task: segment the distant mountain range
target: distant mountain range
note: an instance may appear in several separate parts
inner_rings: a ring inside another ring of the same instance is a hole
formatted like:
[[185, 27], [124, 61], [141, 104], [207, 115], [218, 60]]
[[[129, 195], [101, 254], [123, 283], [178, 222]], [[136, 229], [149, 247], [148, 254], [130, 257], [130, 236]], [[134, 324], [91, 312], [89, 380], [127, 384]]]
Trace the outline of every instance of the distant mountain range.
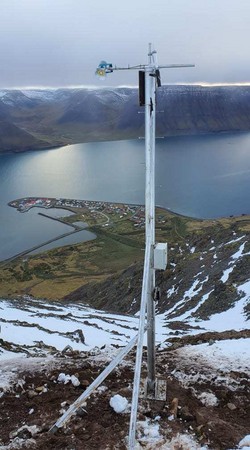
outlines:
[[[90, 141], [129, 139], [144, 135], [144, 115], [137, 112], [144, 112], [138, 101], [138, 88], [106, 88], [98, 89], [76, 88], [40, 90], [0, 90], [0, 152], [18, 152], [26, 150], [40, 149]], [[250, 86], [225, 86], [207, 87], [187, 85], [165, 85], [157, 90], [157, 133], [161, 136], [167, 136], [250, 130]]]

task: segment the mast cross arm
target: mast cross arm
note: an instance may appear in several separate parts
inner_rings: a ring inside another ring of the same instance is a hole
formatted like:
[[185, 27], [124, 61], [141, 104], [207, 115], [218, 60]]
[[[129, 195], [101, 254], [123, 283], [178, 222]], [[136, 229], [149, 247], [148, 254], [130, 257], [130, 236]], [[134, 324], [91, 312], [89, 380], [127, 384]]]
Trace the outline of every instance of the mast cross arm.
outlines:
[[164, 65], [158, 66], [159, 69], [168, 68], [182, 68], [191, 67], [195, 67], [195, 65], [193, 64], [172, 64], [168, 65]]

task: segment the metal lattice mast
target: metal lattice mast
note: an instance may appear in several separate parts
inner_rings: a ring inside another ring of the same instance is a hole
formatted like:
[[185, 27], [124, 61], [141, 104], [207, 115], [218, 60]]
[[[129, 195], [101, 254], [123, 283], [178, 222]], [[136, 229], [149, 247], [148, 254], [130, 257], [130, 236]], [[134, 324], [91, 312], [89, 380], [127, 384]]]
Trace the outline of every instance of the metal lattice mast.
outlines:
[[130, 342], [88, 388], [71, 406], [68, 410], [54, 425], [50, 431], [54, 432], [66, 423], [75, 411], [81, 406], [83, 402], [105, 378], [121, 361], [137, 342], [137, 347], [130, 421], [129, 438], [128, 446], [129, 450], [134, 450], [135, 446], [136, 425], [141, 371], [142, 358], [145, 329], [147, 329], [147, 373], [146, 394], [150, 394], [150, 398], [155, 398], [155, 386], [156, 382], [155, 369], [155, 305], [154, 301], [155, 287], [155, 269], [165, 269], [165, 263], [157, 265], [154, 258], [156, 249], [155, 238], [155, 130], [156, 108], [156, 86], [161, 86], [159, 69], [166, 68], [177, 68], [194, 67], [194, 64], [175, 64], [162, 66], [158, 66], [157, 62], [156, 51], [152, 51], [151, 44], [149, 44], [148, 59], [148, 64], [124, 67], [113, 67], [113, 65], [104, 61], [100, 63], [95, 73], [102, 79], [107, 74], [117, 70], [136, 70], [144, 73], [142, 92], [143, 90], [141, 106], [145, 105], [145, 158], [146, 162], [145, 185], [145, 250], [139, 326], [138, 335], [133, 339]]
[[155, 379], [155, 305], [153, 299], [153, 294], [155, 287], [154, 253], [155, 237], [155, 143], [156, 97], [156, 89], [155, 70], [151, 45], [149, 43], [148, 66], [145, 72], [145, 146], [146, 168], [145, 205], [145, 231], [146, 237], [149, 237], [150, 243], [149, 288], [147, 294], [147, 353], [148, 351], [147, 368], [148, 373], [147, 382], [147, 392], [154, 393]]
[[129, 450], [134, 450], [135, 442], [136, 424], [141, 372], [142, 357], [145, 328], [145, 322], [147, 318], [147, 384], [146, 389], [148, 394], [153, 398], [155, 394], [155, 306], [154, 302], [155, 282], [155, 269], [154, 260], [155, 238], [155, 130], [156, 108], [156, 85], [161, 86], [159, 69], [166, 68], [194, 67], [194, 64], [177, 64], [162, 66], [158, 67], [156, 59], [156, 51], [152, 51], [151, 43], [149, 44], [148, 59], [148, 64], [124, 68], [114, 67], [102, 60], [96, 72], [98, 76], [102, 76], [115, 70], [129, 70], [133, 69], [144, 71], [145, 76], [143, 90], [145, 89], [145, 102], [141, 104], [145, 104], [145, 159], [146, 163], [145, 184], [145, 238], [146, 244], [145, 251], [143, 277], [139, 327], [133, 390], [130, 421], [129, 438], [128, 446]]

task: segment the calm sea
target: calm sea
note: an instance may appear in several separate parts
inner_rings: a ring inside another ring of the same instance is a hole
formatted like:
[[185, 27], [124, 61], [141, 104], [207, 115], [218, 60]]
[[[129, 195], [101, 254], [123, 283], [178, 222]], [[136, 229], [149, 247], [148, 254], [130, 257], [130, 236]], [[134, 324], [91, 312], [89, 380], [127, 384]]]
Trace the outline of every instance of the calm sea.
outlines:
[[[79, 144], [46, 151], [37, 151], [18, 154], [0, 155], [0, 213], [1, 217], [0, 244], [0, 260], [71, 230], [67, 226], [44, 218], [38, 215], [39, 209], [34, 209], [22, 214], [7, 206], [8, 201], [27, 196], [45, 196], [132, 203], [144, 203], [144, 185], [145, 165], [143, 140], [122, 141]], [[213, 218], [232, 215], [250, 214], [250, 133], [167, 138], [157, 140], [156, 151], [156, 203], [179, 213], [200, 218]], [[77, 239], [88, 239], [87, 231], [83, 231]], [[72, 242], [75, 242], [77, 234], [72, 236]], [[63, 245], [58, 241], [55, 245]]]

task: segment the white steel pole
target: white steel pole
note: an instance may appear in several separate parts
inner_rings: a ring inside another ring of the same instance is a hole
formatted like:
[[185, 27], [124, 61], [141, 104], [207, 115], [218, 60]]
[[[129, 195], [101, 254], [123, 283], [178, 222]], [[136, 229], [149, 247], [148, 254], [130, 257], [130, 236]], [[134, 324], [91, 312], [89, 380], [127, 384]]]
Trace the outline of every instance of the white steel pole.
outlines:
[[145, 239], [146, 243], [144, 263], [143, 279], [138, 339], [133, 391], [131, 410], [128, 449], [134, 450], [135, 446], [136, 423], [137, 415], [140, 380], [142, 357], [144, 328], [145, 320], [145, 313], [147, 307], [147, 336], [148, 358], [148, 369], [147, 390], [154, 393], [155, 381], [155, 331], [154, 308], [152, 294], [155, 282], [155, 275], [153, 267], [153, 251], [155, 236], [155, 229], [154, 184], [155, 136], [155, 83], [154, 72], [152, 64], [152, 57], [151, 44], [149, 44], [149, 64], [145, 68], [145, 160], [146, 164], [145, 187]]
[[195, 67], [192, 64], [184, 65], [173, 64], [164, 66], [158, 66], [156, 52], [152, 51], [151, 44], [149, 44], [148, 61], [148, 65], [140, 65], [124, 68], [115, 67], [103, 61], [101, 62], [96, 71], [97, 76], [102, 76], [115, 70], [125, 70], [129, 69], [144, 70], [145, 74], [145, 158], [146, 162], [145, 203], [145, 237], [146, 245], [145, 252], [141, 301], [140, 316], [136, 357], [133, 392], [131, 408], [129, 436], [128, 446], [129, 450], [134, 450], [135, 444], [136, 424], [142, 359], [143, 345], [146, 317], [147, 315], [147, 348], [148, 352], [147, 367], [148, 371], [147, 382], [147, 391], [154, 399], [155, 389], [155, 307], [153, 298], [155, 287], [154, 253], [155, 239], [155, 124], [156, 106], [155, 95], [157, 70], [164, 68]]
[[102, 76], [115, 70], [140, 69], [145, 70], [145, 148], [146, 170], [145, 197], [145, 239], [146, 243], [144, 264], [139, 327], [138, 334], [129, 343], [104, 370], [88, 388], [70, 407], [58, 421], [51, 427], [50, 432], [56, 432], [58, 428], [64, 425], [85, 400], [101, 383], [131, 349], [137, 343], [136, 359], [130, 421], [129, 440], [128, 444], [129, 450], [134, 450], [135, 446], [135, 441], [136, 425], [142, 357], [144, 335], [145, 331], [146, 311], [147, 309], [147, 333], [148, 365], [147, 393], [155, 394], [155, 308], [153, 296], [155, 285], [154, 253], [155, 239], [155, 127], [156, 103], [155, 99], [156, 81], [156, 69], [165, 68], [194, 67], [194, 65], [178, 65], [174, 64], [165, 66], [158, 66], [156, 59], [156, 52], [151, 50], [151, 44], [149, 44], [148, 65], [141, 65], [124, 68], [112, 67], [112, 65], [102, 61], [96, 71], [97, 76]]
[[153, 294], [155, 287], [155, 274], [153, 257], [155, 241], [155, 66], [153, 63], [151, 44], [149, 44], [149, 57], [148, 66], [145, 71], [145, 145], [146, 167], [145, 209], [145, 215], [146, 219], [145, 227], [146, 239], [149, 238], [150, 242], [150, 255], [149, 288], [147, 302], [147, 389], [147, 393], [154, 394], [155, 388], [155, 307], [153, 299]]
[[132, 399], [130, 421], [129, 433], [128, 448], [130, 450], [134, 450], [135, 446], [136, 423], [137, 417], [138, 402], [140, 385], [141, 369], [142, 362], [143, 344], [145, 329], [146, 310], [146, 306], [149, 290], [149, 282], [150, 260], [150, 254], [151, 248], [150, 241], [149, 238], [146, 243], [144, 262], [143, 278], [141, 298], [140, 316], [137, 347], [135, 368], [134, 375], [134, 379]]

